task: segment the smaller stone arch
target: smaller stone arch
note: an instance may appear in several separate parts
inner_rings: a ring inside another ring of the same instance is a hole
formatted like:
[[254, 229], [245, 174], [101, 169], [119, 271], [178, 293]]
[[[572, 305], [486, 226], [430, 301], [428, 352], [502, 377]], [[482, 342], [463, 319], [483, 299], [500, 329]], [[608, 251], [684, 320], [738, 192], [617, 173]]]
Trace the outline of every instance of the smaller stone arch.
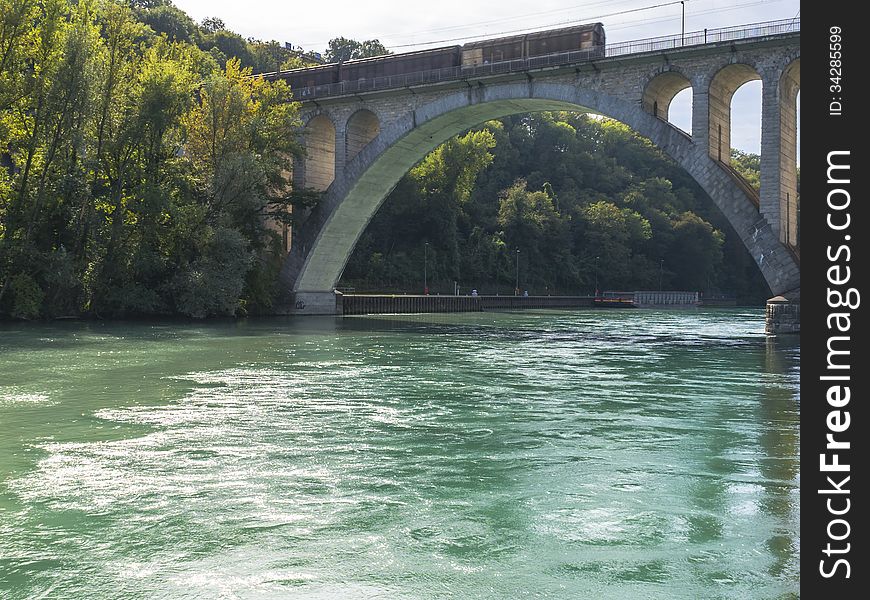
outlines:
[[380, 123], [378, 117], [372, 111], [365, 109], [359, 109], [351, 115], [347, 122], [345, 135], [346, 161], [348, 163], [377, 136], [380, 130]]
[[732, 63], [719, 70], [711, 80], [708, 93], [709, 121], [709, 155], [714, 159], [726, 164], [730, 164], [731, 146], [731, 102], [735, 92], [746, 83], [762, 79], [757, 70], [752, 65], [741, 63]]
[[796, 58], [784, 69], [779, 81], [780, 123], [780, 222], [786, 225], [781, 232], [781, 241], [791, 246], [798, 246], [798, 215], [797, 172], [797, 99], [800, 88], [800, 58]]
[[305, 136], [304, 143], [306, 151], [306, 156], [304, 160], [304, 187], [320, 191], [326, 190], [335, 178], [336, 134], [336, 128], [331, 118], [327, 115], [321, 113], [311, 118], [305, 126]]
[[642, 98], [642, 106], [645, 112], [664, 120], [669, 120], [669, 110], [672, 102], [679, 93], [686, 89], [691, 89], [692, 85], [689, 79], [679, 71], [669, 70], [656, 75], [646, 84]]

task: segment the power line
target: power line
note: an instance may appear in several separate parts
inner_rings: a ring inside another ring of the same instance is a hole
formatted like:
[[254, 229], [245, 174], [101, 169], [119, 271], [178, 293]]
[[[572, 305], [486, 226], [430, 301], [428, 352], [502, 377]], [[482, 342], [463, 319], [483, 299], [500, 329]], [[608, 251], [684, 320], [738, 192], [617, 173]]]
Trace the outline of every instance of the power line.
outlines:
[[[607, 32], [617, 31], [632, 28], [638, 24], [650, 24], [661, 23], [671, 21], [676, 21], [681, 18], [677, 15], [650, 20], [646, 19], [627, 21], [614, 25], [607, 25]], [[723, 12], [727, 12], [738, 9], [779, 1], [780, 0], [756, 0], [754, 1], [732, 6], [711, 9], [690, 14], [691, 17], [699, 17]]]
[[506, 17], [458, 25], [454, 25], [413, 32], [412, 33], [402, 32], [390, 34], [383, 34], [383, 37], [409, 37], [429, 33], [433, 33], [445, 31], [467, 29], [469, 28], [506, 22], [533, 17], [538, 17], [549, 14], [575, 10], [580, 9], [586, 9], [601, 5], [625, 4], [636, 0], [624, 0], [621, 2], [614, 2], [607, 0], [606, 1], [572, 7], [556, 9]]
[[[534, 28], [548, 28], [571, 23], [588, 22], [596, 22], [604, 18], [639, 12], [683, 3], [679, 0], [675, 0], [670, 2], [644, 7], [635, 8], [583, 19], [574, 19], [555, 24], [543, 25]], [[426, 42], [426, 44], [443, 43], [483, 37], [501, 36], [528, 31], [529, 28], [511, 30], [474, 36], [469, 36], [445, 39]], [[402, 48], [423, 45], [418, 43], [416, 44], [410, 44], [394, 45], [390, 48]], [[684, 0], [689, 2], [694, 0]]]
[[[445, 31], [495, 23], [565, 11], [602, 5], [613, 5], [613, 2], [602, 1], [589, 5], [576, 6], [571, 8], [558, 9], [525, 15], [485, 21], [467, 25], [453, 26], [424, 31], [420, 31], [408, 34], [398, 34], [398, 37], [406, 37], [441, 31]], [[503, 35], [535, 29], [553, 27], [559, 24], [551, 24], [493, 33], [489, 33], [415, 43], [413, 44], [391, 45], [390, 48], [400, 48], [440, 43], [470, 39]], [[672, 5], [681, 4], [680, 0], [674, 0], [666, 3], [631, 9], [582, 19], [574, 19], [560, 22], [563, 24], [571, 22], [594, 21], [607, 17], [633, 13]], [[325, 44], [321, 43], [305, 43], [304, 46], [319, 46]], [[685, 0], [686, 3], [694, 2], [698, 0]], [[385, 34], [378, 37], [391, 37]]]
[[[482, 39], [565, 26], [573, 24], [595, 22], [608, 18], [636, 13], [681, 4], [681, 0], [673, 0], [663, 3], [623, 10], [586, 18], [564, 20], [560, 22], [490, 33], [491, 32], [412, 43], [389, 45], [389, 49], [402, 49], [461, 41]], [[490, 20], [467, 24], [437, 28], [406, 34], [380, 35], [379, 38], [390, 37], [408, 37], [443, 31], [459, 30], [482, 25], [492, 24], [524, 18], [604, 5], [612, 6], [618, 3], [604, 1], [590, 4], [523, 15]], [[777, 3], [784, 0], [756, 0], [734, 5], [691, 12], [693, 18], [722, 12], [726, 12], [763, 4]], [[673, 21], [679, 17], [673, 16], [654, 19], [640, 19], [607, 26], [607, 32], [630, 28], [640, 23], [649, 24]], [[301, 44], [307, 47], [327, 46], [322, 42], [317, 44], [311, 43]], [[687, 4], [699, 0], [684, 0]]]
[[[666, 3], [622, 11], [581, 19], [574, 19], [527, 28], [509, 31], [500, 32], [415, 43], [411, 44], [392, 45], [388, 48], [405, 48], [456, 41], [470, 40], [493, 37], [514, 33], [526, 32], [532, 29], [541, 30], [568, 25], [575, 23], [582, 23], [595, 22], [608, 17], [616, 16], [669, 6], [682, 3], [679, 0]], [[779, 2], [783, 0], [757, 0], [731, 6], [700, 11], [692, 14], [692, 16], [700, 16], [729, 11], [757, 5]], [[652, 20], [646, 19], [624, 22], [617, 25], [608, 25], [606, 31], [610, 32], [628, 28], [640, 23], [649, 24], [677, 20], [680, 16], [670, 16]], [[684, 0], [688, 3], [696, 0]]]

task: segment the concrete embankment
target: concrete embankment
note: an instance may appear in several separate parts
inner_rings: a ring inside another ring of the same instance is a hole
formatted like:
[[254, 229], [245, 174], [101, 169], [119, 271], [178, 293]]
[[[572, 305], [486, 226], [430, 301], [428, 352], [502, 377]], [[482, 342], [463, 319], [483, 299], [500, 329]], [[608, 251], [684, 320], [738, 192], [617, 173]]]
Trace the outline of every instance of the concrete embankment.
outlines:
[[491, 310], [512, 310], [558, 308], [577, 308], [593, 306], [593, 297], [589, 296], [459, 296], [417, 295], [379, 295], [345, 294], [337, 297], [337, 306], [339, 314], [349, 315], [370, 314], [477, 312]]

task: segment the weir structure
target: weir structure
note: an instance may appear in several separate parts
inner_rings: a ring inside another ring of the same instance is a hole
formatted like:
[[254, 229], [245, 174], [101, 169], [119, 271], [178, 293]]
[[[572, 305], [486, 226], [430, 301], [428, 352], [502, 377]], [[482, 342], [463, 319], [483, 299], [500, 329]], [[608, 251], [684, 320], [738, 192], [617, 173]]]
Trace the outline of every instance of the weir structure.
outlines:
[[[335, 287], [360, 235], [387, 195], [409, 169], [444, 141], [489, 120], [521, 113], [570, 110], [608, 116], [626, 124], [667, 153], [698, 182], [731, 224], [760, 269], [775, 298], [768, 304], [768, 332], [777, 333], [800, 331], [800, 264], [798, 239], [797, 138], [797, 97], [800, 87], [800, 20], [792, 19], [608, 45], [603, 55], [590, 60], [589, 52], [567, 52], [462, 68], [444, 69], [330, 84], [293, 91], [301, 103], [306, 157], [294, 166], [294, 185], [325, 192], [320, 204], [298, 218], [281, 276], [284, 295], [280, 303], [281, 312], [303, 315], [338, 313]], [[736, 89], [752, 79], [762, 81], [760, 192], [751, 187], [731, 168], [731, 101]], [[679, 91], [692, 89], [691, 134], [668, 122], [670, 104]]]

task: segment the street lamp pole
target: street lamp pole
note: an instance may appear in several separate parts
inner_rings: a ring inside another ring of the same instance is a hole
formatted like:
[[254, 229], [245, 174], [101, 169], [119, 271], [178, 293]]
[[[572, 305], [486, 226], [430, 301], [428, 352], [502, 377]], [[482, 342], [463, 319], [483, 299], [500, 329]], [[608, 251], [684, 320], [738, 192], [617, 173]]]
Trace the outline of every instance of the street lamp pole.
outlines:
[[519, 295], [519, 259], [520, 251], [517, 247], [516, 252], [516, 278], [515, 291], [515, 295]]
[[681, 1], [682, 13], [682, 17], [681, 38], [681, 45], [684, 46], [685, 44], [685, 0]]
[[663, 265], [663, 259], [660, 259], [660, 273], [658, 290], [662, 292], [662, 285]]
[[424, 246], [424, 295], [429, 295], [428, 284], [428, 249], [429, 243], [425, 241]]
[[599, 256], [595, 256], [595, 296], [598, 296], [599, 292], [598, 290], [599, 260]]

